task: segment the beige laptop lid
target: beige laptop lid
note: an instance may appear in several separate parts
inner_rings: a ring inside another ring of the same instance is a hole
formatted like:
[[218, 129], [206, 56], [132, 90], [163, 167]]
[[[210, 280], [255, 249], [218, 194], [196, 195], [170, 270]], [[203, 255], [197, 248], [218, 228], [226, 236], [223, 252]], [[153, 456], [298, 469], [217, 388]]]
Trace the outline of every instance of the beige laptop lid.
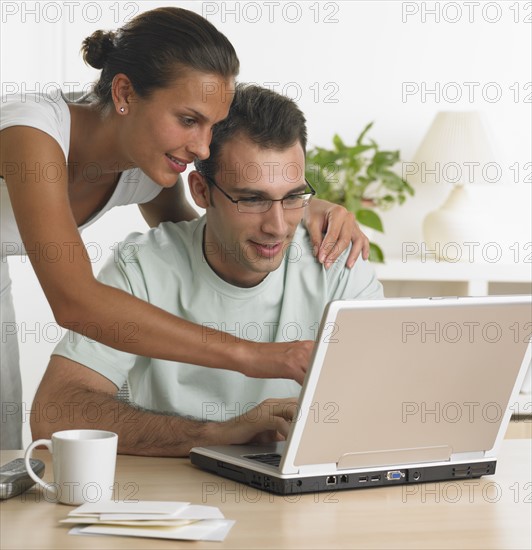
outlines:
[[312, 370], [305, 384], [301, 400], [301, 411], [309, 411], [294, 425], [282, 466], [283, 471], [319, 464], [336, 464], [338, 469], [373, 467], [381, 465], [445, 461], [460, 455], [466, 458], [481, 457], [494, 446], [502, 424], [508, 422], [511, 412], [508, 408], [511, 398], [516, 395], [530, 359], [530, 334], [532, 330], [532, 296], [511, 297], [462, 298], [332, 302], [322, 324], [322, 331]]

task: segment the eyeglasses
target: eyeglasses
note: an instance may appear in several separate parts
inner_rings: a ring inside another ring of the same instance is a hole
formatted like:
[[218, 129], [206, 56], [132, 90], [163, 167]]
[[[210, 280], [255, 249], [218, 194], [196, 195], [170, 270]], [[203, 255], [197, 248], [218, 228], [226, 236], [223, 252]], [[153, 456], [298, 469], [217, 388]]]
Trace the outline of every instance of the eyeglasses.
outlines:
[[243, 213], [263, 213], [270, 210], [274, 202], [280, 202], [284, 210], [290, 210], [299, 209], [308, 205], [312, 198], [317, 193], [305, 177], [305, 184], [310, 188], [310, 193], [292, 194], [280, 199], [271, 199], [253, 198], [236, 200], [228, 194], [218, 185], [214, 179], [208, 176], [204, 175], [208, 182], [215, 186], [223, 195], [233, 203], [237, 205], [238, 212]]

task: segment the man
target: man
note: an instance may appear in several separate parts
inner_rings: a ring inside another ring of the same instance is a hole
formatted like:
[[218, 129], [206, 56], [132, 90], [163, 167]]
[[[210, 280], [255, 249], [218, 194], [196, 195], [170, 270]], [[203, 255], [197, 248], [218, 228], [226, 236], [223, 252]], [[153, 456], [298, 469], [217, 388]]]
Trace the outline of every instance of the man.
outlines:
[[[209, 330], [219, 329], [249, 340], [266, 341], [307, 340], [310, 352], [324, 307], [331, 299], [382, 298], [382, 288], [369, 264], [359, 259], [352, 271], [344, 267], [346, 253], [327, 270], [315, 260], [306, 230], [299, 224], [314, 191], [304, 178], [306, 135], [305, 117], [291, 100], [264, 88], [240, 85], [227, 119], [214, 128], [210, 159], [195, 162], [197, 170], [189, 175], [189, 188], [196, 204], [207, 211], [204, 217], [191, 222], [165, 223], [143, 235], [134, 234], [118, 247], [113, 261], [109, 261], [100, 274], [101, 280], [204, 327], [206, 336]], [[73, 428], [100, 428], [119, 433], [119, 452], [127, 454], [185, 456], [193, 446], [282, 438], [287, 435], [300, 385], [291, 379], [248, 378], [240, 373], [141, 357], [114, 350], [74, 333], [68, 333], [54, 352], [34, 401], [31, 423], [34, 438], [49, 437], [54, 430]], [[127, 381], [133, 405], [118, 399], [117, 392]], [[130, 339], [135, 337], [135, 324], [132, 318]], [[48, 412], [53, 402], [54, 415]]]

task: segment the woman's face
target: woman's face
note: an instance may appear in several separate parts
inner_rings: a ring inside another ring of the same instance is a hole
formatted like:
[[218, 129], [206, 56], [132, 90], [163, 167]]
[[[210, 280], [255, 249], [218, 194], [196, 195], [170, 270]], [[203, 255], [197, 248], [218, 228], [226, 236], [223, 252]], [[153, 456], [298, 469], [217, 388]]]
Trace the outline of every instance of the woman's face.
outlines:
[[164, 187], [170, 187], [174, 185], [178, 177], [196, 157], [203, 159], [208, 157], [213, 125], [226, 118], [234, 93], [234, 81], [225, 79], [219, 76], [189, 70], [169, 86], [155, 90], [148, 99], [139, 98], [136, 94], [129, 96], [128, 110], [127, 115], [122, 118], [123, 124], [122, 142], [128, 159], [154, 181]]

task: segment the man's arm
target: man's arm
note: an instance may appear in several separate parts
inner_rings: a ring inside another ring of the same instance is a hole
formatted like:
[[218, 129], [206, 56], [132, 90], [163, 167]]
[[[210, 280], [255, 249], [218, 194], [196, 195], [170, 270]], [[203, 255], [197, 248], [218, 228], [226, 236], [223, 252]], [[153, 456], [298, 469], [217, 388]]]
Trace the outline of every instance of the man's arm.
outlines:
[[377, 278], [373, 265], [370, 262], [359, 259], [351, 270], [346, 269], [343, 265], [343, 254], [327, 273], [328, 296], [328, 300], [348, 300], [352, 299], [363, 300], [384, 299], [383, 287]]
[[167, 414], [138, 409], [116, 398], [117, 386], [95, 371], [64, 357], [53, 355], [33, 401], [31, 420], [31, 431], [34, 439], [49, 438], [53, 432], [68, 429], [101, 429], [118, 433], [118, 453], [151, 456], [187, 456], [192, 447], [197, 446], [246, 443], [258, 439], [262, 441], [284, 439], [288, 433], [290, 422], [296, 415], [297, 404], [293, 399], [267, 400], [245, 414], [225, 422], [204, 422]]

